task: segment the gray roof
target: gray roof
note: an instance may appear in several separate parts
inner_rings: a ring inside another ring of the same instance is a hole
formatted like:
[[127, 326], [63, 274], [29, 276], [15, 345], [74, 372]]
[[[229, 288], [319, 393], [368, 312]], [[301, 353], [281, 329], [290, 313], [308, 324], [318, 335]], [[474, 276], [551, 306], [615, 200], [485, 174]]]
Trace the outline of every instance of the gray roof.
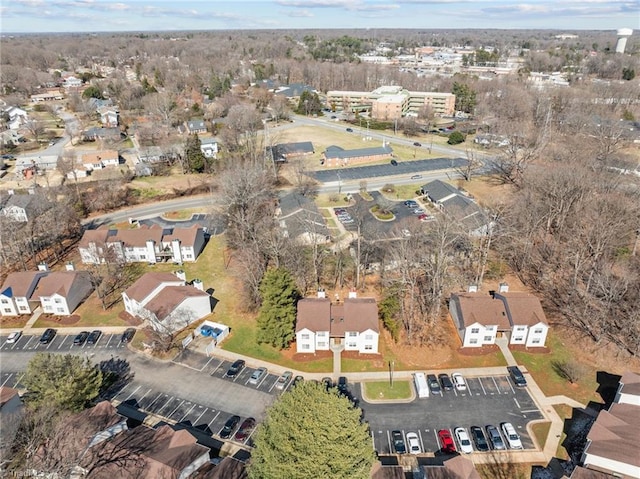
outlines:
[[314, 212], [319, 214], [317, 207], [312, 199], [306, 197], [296, 192], [287, 194], [279, 199], [279, 207], [281, 212], [280, 217], [283, 218], [288, 216], [298, 211], [302, 210]]
[[324, 218], [318, 210], [315, 204], [312, 200], [294, 192], [286, 195], [279, 200], [279, 205], [281, 213], [279, 219], [281, 223], [285, 228], [290, 238], [295, 238], [305, 233], [311, 233], [326, 237], [330, 236], [329, 231], [326, 225]]
[[393, 149], [387, 145], [383, 147], [374, 147], [351, 150], [345, 150], [339, 146], [331, 145], [325, 150], [324, 154], [327, 159], [332, 158], [346, 159], [353, 158], [357, 158], [369, 156], [388, 155], [392, 153]]
[[275, 94], [282, 95], [288, 97], [297, 97], [301, 96], [303, 92], [307, 91], [308, 92], [314, 93], [316, 90], [310, 86], [299, 83], [294, 83], [282, 86], [280, 90], [276, 90]]
[[215, 138], [200, 138], [201, 145], [205, 145], [214, 144], [218, 143], [218, 140]]
[[274, 146], [274, 150], [281, 154], [286, 156], [289, 155], [303, 154], [310, 153], [314, 153], [314, 148], [312, 142], [308, 141], [303, 142], [299, 142], [280, 144]]
[[441, 200], [450, 196], [453, 194], [457, 195], [461, 194], [459, 190], [453, 186], [440, 180], [435, 180], [431, 182], [426, 184], [421, 187], [423, 194], [427, 195], [432, 201], [436, 202], [440, 202]]
[[120, 137], [121, 133], [118, 128], [110, 128], [92, 127], [85, 131], [82, 136], [92, 138], [94, 137], [99, 138], [116, 137]]
[[187, 122], [187, 126], [190, 131], [207, 129], [205, 125], [204, 120], [200, 119], [193, 119]]

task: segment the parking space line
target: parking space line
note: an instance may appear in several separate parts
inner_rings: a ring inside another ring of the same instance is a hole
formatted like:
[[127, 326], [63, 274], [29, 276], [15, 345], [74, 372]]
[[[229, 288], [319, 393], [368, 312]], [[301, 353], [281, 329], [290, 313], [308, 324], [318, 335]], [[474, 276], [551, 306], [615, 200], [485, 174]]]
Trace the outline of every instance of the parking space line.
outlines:
[[388, 444], [389, 449], [390, 453], [394, 453], [395, 452], [392, 448], [392, 443], [389, 431], [387, 428], [386, 433]]
[[510, 377], [506, 377], [507, 383], [508, 383], [511, 390], [513, 394], [515, 394], [515, 390], [514, 389], [510, 379], [508, 378]]
[[125, 400], [126, 401], [130, 399], [141, 387], [141, 385], [139, 386], [130, 394], [128, 396]]
[[521, 409], [521, 407], [519, 403], [515, 397], [514, 398], [513, 397], [514, 401], [519, 409]]
[[193, 404], [191, 408], [181, 417], [179, 422], [182, 422], [191, 412], [196, 406], [196, 404]]
[[115, 335], [109, 335], [109, 337], [106, 344], [105, 343], [105, 348], [108, 348], [110, 343], [112, 339]]
[[217, 418], [220, 414], [220, 411], [218, 411], [216, 415], [214, 417], [208, 424], [207, 426], [210, 431], [211, 429], [211, 425]]
[[29, 338], [26, 344], [25, 344], [23, 349], [26, 349], [29, 344], [31, 341], [35, 336], [29, 336]]
[[496, 388], [497, 392], [500, 395], [501, 394], [500, 389], [497, 384], [495, 380], [495, 377], [491, 376], [491, 378]]
[[161, 407], [156, 411], [159, 413], [161, 411], [174, 400], [174, 396], [170, 396], [168, 400], [163, 403], [162, 407]]
[[482, 378], [477, 378], [479, 379], [479, 383], [483, 392], [486, 395], [487, 394], [485, 389], [484, 388], [482, 381]]
[[198, 422], [206, 412], [207, 410], [208, 412], [208, 408], [205, 408], [205, 409], [200, 415], [194, 422], [194, 423], [192, 424], [197, 425]]
[[[166, 417], [169, 417], [173, 415], [182, 405], [185, 401], [186, 400], [181, 400], [180, 404], [173, 409]], [[176, 400], [178, 400], [177, 397]]]
[[375, 441], [375, 436], [372, 430], [370, 433], [372, 441], [373, 450], [377, 452]]
[[223, 363], [223, 362], [221, 359], [219, 363], [211, 372], [210, 375], [213, 376]]
[[0, 386], [5, 386], [5, 385], [13, 375], [13, 373], [9, 373], [8, 377], [7, 378]]
[[268, 388], [268, 392], [272, 392], [272, 391], [276, 384], [278, 379], [278, 377], [276, 377], [276, 379], [269, 389]]
[[213, 357], [210, 357], [206, 363], [201, 367], [199, 371], [203, 371], [209, 364], [213, 359]]
[[150, 388], [138, 399], [137, 400], [138, 403], [144, 399], [147, 395], [148, 394], [152, 391], [152, 388]]
[[62, 347], [69, 335], [64, 335], [62, 341], [58, 347], [59, 350]]
[[26, 373], [22, 373], [18, 378], [15, 383], [13, 387], [13, 388], [17, 388], [18, 385], [23, 378], [24, 378], [25, 374]]
[[421, 433], [420, 429], [417, 430], [419, 436], [421, 448], [422, 452], [426, 452], [425, 449], [424, 444]]
[[259, 388], [268, 377], [269, 376], [268, 371], [263, 377], [259, 383], [256, 387]]

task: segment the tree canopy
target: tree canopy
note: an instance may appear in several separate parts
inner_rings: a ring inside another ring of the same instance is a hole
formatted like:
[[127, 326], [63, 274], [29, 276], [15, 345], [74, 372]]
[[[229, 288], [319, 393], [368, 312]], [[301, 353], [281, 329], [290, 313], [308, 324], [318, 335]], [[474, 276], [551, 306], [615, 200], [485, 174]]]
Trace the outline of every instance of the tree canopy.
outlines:
[[207, 160], [201, 149], [201, 142], [197, 134], [192, 134], [187, 137], [184, 150], [186, 161], [186, 165], [189, 172], [196, 173], [200, 173], [204, 172], [207, 165]]
[[102, 383], [103, 378], [100, 370], [90, 363], [89, 359], [70, 354], [63, 355], [48, 353], [37, 353], [28, 363], [23, 383], [27, 390], [25, 397], [27, 403], [37, 407], [44, 404], [54, 405], [64, 410], [79, 411], [83, 409], [94, 399], [98, 396]]
[[277, 478], [300, 479], [324, 477], [335, 479], [346, 478], [352, 479], [369, 478], [375, 458], [367, 426], [361, 422], [361, 411], [348, 399], [338, 393], [337, 389], [332, 388], [327, 391], [324, 386], [313, 382], [302, 382], [286, 393], [268, 410], [266, 419], [257, 429], [255, 437], [255, 447], [249, 467], [249, 478], [254, 479], [268, 479]]
[[261, 282], [260, 289], [262, 304], [257, 320], [258, 328], [258, 342], [265, 343], [281, 349], [289, 345], [295, 335], [296, 303], [300, 296], [293, 279], [287, 270], [280, 268], [275, 268], [266, 272]]

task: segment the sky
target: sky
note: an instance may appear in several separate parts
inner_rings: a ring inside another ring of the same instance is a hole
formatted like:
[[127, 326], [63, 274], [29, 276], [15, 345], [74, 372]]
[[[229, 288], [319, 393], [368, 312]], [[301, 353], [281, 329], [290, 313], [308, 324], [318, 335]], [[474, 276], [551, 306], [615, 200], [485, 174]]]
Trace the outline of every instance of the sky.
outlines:
[[0, 33], [153, 31], [268, 29], [367, 29], [400, 28], [423, 29], [551, 29], [567, 31], [580, 30], [615, 30], [622, 27], [640, 30], [640, 0], [492, 0], [225, 0], [122, 0], [118, 1], [96, 0], [0, 0]]

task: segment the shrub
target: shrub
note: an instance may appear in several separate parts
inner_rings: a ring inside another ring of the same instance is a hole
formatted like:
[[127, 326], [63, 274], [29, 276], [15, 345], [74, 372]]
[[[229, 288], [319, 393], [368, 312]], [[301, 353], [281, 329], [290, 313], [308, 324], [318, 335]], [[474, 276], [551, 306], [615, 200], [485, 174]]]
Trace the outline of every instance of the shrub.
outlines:
[[462, 143], [465, 141], [465, 135], [462, 133], [458, 131], [453, 131], [449, 136], [447, 143], [451, 145], [454, 145]]

